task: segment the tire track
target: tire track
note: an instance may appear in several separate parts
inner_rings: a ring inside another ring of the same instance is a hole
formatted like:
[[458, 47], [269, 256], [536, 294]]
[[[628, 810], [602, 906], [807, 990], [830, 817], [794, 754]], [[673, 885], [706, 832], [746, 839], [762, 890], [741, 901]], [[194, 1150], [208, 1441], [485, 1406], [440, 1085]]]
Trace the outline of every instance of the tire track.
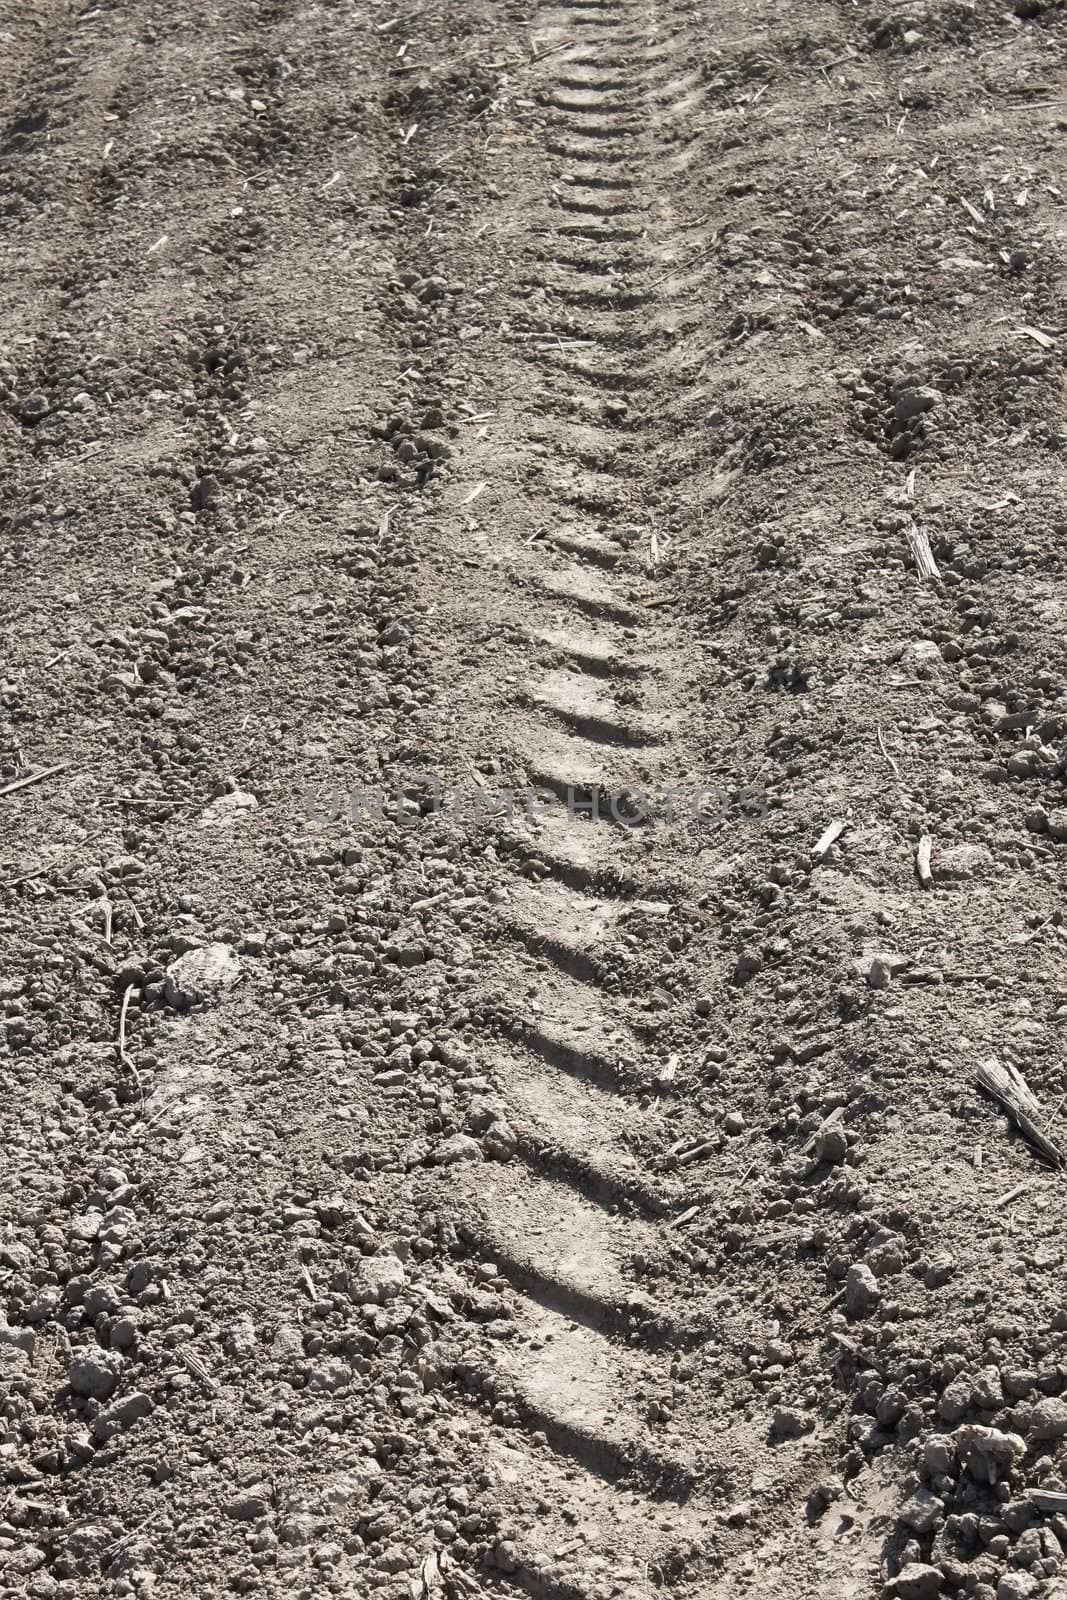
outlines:
[[[705, 1540], [699, 1505], [716, 1479], [697, 1415], [672, 1425], [672, 1373], [683, 1352], [719, 1338], [714, 1317], [697, 1299], [682, 1318], [639, 1285], [633, 1262], [658, 1256], [663, 1222], [680, 1204], [677, 1176], [653, 1169], [632, 1143], [635, 1100], [655, 1104], [663, 1089], [663, 1057], [652, 1030], [615, 982], [617, 940], [632, 915], [670, 910], [660, 875], [648, 871], [654, 818], [642, 815], [643, 797], [669, 788], [672, 774], [694, 769], [678, 742], [679, 662], [655, 619], [655, 576], [644, 557], [655, 490], [647, 431], [630, 405], [655, 382], [657, 252], [648, 234], [658, 141], [645, 132], [643, 110], [664, 65], [653, 14], [630, 6], [548, 8], [543, 23], [576, 42], [562, 54], [541, 99], [549, 120], [541, 146], [558, 164], [548, 225], [566, 241], [558, 253], [539, 244], [535, 218], [515, 281], [531, 295], [514, 321], [544, 415], [527, 432], [550, 451], [539, 481], [536, 516], [546, 529], [538, 548], [510, 560], [511, 581], [524, 594], [523, 659], [506, 722], [507, 771], [554, 799], [536, 822], [514, 823], [501, 835], [517, 875], [499, 909], [494, 964], [507, 979], [497, 999], [502, 1118], [518, 1161], [450, 1170], [438, 1193], [466, 1243], [513, 1287], [512, 1327], [480, 1389], [496, 1415], [501, 1400], [572, 1463], [568, 1501], [610, 1507], [624, 1484], [650, 1520], [672, 1502], [678, 1519], [655, 1559], [661, 1571], [680, 1570], [687, 1551]], [[534, 1592], [588, 1594], [596, 1588], [546, 1577], [534, 1537], [519, 1580]], [[622, 1550], [601, 1536], [589, 1567], [622, 1561]]]

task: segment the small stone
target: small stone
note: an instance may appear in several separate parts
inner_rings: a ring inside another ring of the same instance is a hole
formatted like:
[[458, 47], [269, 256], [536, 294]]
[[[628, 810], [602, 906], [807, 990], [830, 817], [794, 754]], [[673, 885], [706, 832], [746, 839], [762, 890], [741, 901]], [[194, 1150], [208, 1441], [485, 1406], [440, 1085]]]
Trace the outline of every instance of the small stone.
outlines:
[[897, 1236], [892, 1236], [871, 1247], [864, 1257], [865, 1262], [879, 1279], [896, 1275], [903, 1269], [902, 1241]]
[[1029, 1433], [1032, 1438], [1038, 1440], [1057, 1440], [1067, 1436], [1067, 1401], [1059, 1398], [1050, 1398], [1038, 1402], [1033, 1408], [1030, 1415]]
[[254, 1353], [256, 1345], [256, 1336], [254, 1324], [248, 1315], [240, 1315], [228, 1328], [224, 1337], [224, 1349], [229, 1356], [239, 1359], [247, 1358]]
[[394, 1298], [405, 1287], [406, 1279], [403, 1265], [397, 1257], [390, 1254], [362, 1258], [350, 1281], [349, 1294], [356, 1304], [383, 1304]]
[[965, 880], [974, 878], [989, 870], [993, 865], [993, 854], [982, 845], [975, 843], [964, 843], [943, 848], [934, 856], [934, 877], [946, 880]]
[[232, 949], [226, 944], [216, 943], [184, 953], [167, 968], [165, 978], [165, 993], [168, 1003], [176, 1009], [183, 1009], [216, 998], [236, 981], [240, 973], [240, 965]]
[[846, 1276], [845, 1291], [846, 1314], [852, 1319], [861, 1318], [869, 1314], [878, 1303], [880, 1296], [879, 1286], [873, 1272], [865, 1263], [851, 1265]]
[[820, 1162], [836, 1165], [844, 1161], [848, 1153], [849, 1146], [846, 1134], [840, 1126], [834, 1125], [822, 1130], [816, 1137], [814, 1148], [815, 1159]]
[[422, 302], [433, 302], [442, 299], [448, 291], [447, 280], [437, 275], [433, 275], [417, 282], [413, 287], [413, 291]]
[[983, 1409], [990, 1410], [999, 1409], [1004, 1403], [1004, 1396], [998, 1367], [990, 1366], [983, 1369], [978, 1375], [972, 1391], [972, 1402]]
[[136, 989], [143, 989], [147, 983], [147, 978], [144, 962], [131, 959], [124, 962], [118, 969], [116, 973], [116, 988], [121, 994], [131, 985]]
[[996, 1600], [1032, 1600], [1042, 1592], [1043, 1586], [1038, 1578], [1028, 1572], [1014, 1571], [1004, 1574], [999, 1580], [996, 1591]]
[[148, 1395], [138, 1390], [111, 1403], [102, 1411], [93, 1424], [94, 1439], [103, 1443], [127, 1430], [154, 1410], [154, 1403]]
[[900, 1520], [921, 1535], [929, 1533], [938, 1525], [944, 1510], [943, 1501], [925, 1486], [920, 1486], [905, 1503], [900, 1512]]
[[[46, 1564], [48, 1557], [46, 1551], [39, 1546], [28, 1542], [15, 1550], [5, 1550], [2, 1558], [2, 1574], [14, 1577], [23, 1577], [37, 1571]], [[36, 1596], [42, 1592], [32, 1584], [27, 1592], [20, 1587], [18, 1593], [26, 1592]]]
[[950, 1423], [958, 1422], [971, 1406], [973, 1383], [968, 1374], [960, 1374], [947, 1385], [939, 1398], [938, 1413], [941, 1418]]
[[258, 801], [253, 794], [236, 789], [218, 797], [207, 806], [200, 817], [201, 828], [222, 828], [231, 826], [243, 815], [258, 808]]
[[1047, 833], [1055, 840], [1059, 842], [1067, 842], [1067, 808], [1059, 807], [1049, 812], [1047, 820]]
[[122, 1358], [115, 1353], [96, 1349], [73, 1358], [69, 1370], [69, 1381], [72, 1392], [78, 1396], [100, 1400], [108, 1399], [117, 1387], [122, 1369]]
[[912, 1562], [905, 1566], [889, 1587], [891, 1593], [899, 1600], [936, 1600], [941, 1591], [942, 1574], [939, 1569], [921, 1562]]
[[16, 1353], [18, 1357], [33, 1358], [36, 1340], [34, 1332], [29, 1328], [8, 1325], [5, 1321], [0, 1320], [0, 1360], [6, 1352]]
[[456, 1134], [438, 1144], [434, 1149], [430, 1157], [432, 1164], [440, 1166], [455, 1164], [466, 1160], [482, 1160], [482, 1150], [477, 1140], [465, 1134]]
[[1001, 1518], [1010, 1533], [1017, 1536], [1032, 1526], [1038, 1514], [1032, 1502], [1027, 1499], [1009, 1501], [1000, 1507]]
[[521, 1558], [517, 1547], [512, 1540], [498, 1539], [495, 1544], [491, 1556], [491, 1563], [496, 1569], [508, 1574], [516, 1573], [519, 1569], [521, 1564]]
[[117, 693], [121, 692], [130, 696], [136, 696], [143, 688], [143, 682], [135, 672], [116, 672], [105, 675], [101, 682], [101, 687], [105, 690]]
[[773, 1430], [780, 1438], [797, 1438], [811, 1431], [814, 1426], [814, 1419], [811, 1414], [792, 1407], [780, 1407], [775, 1410], [773, 1418]]
[[944, 400], [942, 394], [934, 388], [927, 386], [906, 387], [899, 395], [894, 406], [894, 415], [897, 421], [904, 422], [930, 411]]
[[234, 1520], [245, 1522], [254, 1522], [267, 1517], [271, 1511], [271, 1499], [269, 1486], [262, 1484], [243, 1491], [224, 1505], [226, 1514]]
[[818, 1481], [810, 1493], [807, 1501], [809, 1513], [814, 1516], [821, 1516], [829, 1506], [839, 1501], [846, 1492], [843, 1480], [838, 1477], [829, 1477]]
[[941, 1287], [949, 1281], [955, 1272], [955, 1258], [947, 1252], [940, 1252], [931, 1259], [923, 1276], [923, 1281], [926, 1288], [931, 1289]]
[[[156, 1264], [149, 1260], [138, 1260], [131, 1264], [126, 1277], [126, 1287], [129, 1293], [136, 1296], [144, 1293], [158, 1276]], [[72, 1287], [68, 1283], [68, 1296]], [[88, 1289], [88, 1280], [84, 1284]]]
[[276, 1331], [272, 1344], [271, 1356], [276, 1363], [282, 1364], [295, 1360], [302, 1360], [304, 1355], [303, 1335], [299, 1327], [283, 1322]]
[[955, 1442], [950, 1436], [934, 1434], [928, 1437], [925, 1443], [923, 1453], [923, 1462], [925, 1470], [933, 1476], [948, 1475], [954, 1471], [957, 1459]]
[[137, 1323], [131, 1316], [117, 1318], [110, 1329], [110, 1343], [112, 1348], [122, 1351], [131, 1350], [137, 1345], [138, 1337]]
[[321, 1361], [310, 1369], [308, 1375], [308, 1390], [317, 1392], [336, 1393], [348, 1387], [352, 1379], [352, 1370], [348, 1364], [340, 1358], [336, 1357]]
[[104, 1219], [102, 1211], [91, 1209], [83, 1213], [77, 1214], [70, 1223], [70, 1231], [74, 1237], [88, 1243], [96, 1239], [103, 1225]]
[[208, 509], [217, 505], [221, 494], [221, 486], [218, 479], [214, 475], [206, 474], [198, 479], [194, 485], [190, 496], [192, 508], [196, 510]]
[[885, 1428], [896, 1428], [907, 1408], [907, 1397], [902, 1390], [894, 1386], [887, 1389], [877, 1402], [875, 1409], [876, 1420]]
[[886, 988], [891, 979], [891, 972], [886, 962], [879, 956], [874, 956], [861, 963], [861, 974], [867, 986], [872, 989], [879, 990]]
[[114, 1524], [78, 1519], [59, 1543], [59, 1553], [64, 1569], [86, 1578], [93, 1577], [97, 1580], [96, 1588], [100, 1587], [99, 1579], [109, 1548], [115, 1544]]
[[483, 1142], [486, 1154], [495, 1160], [502, 1161], [509, 1161], [517, 1149], [517, 1141], [513, 1131], [505, 1119], [497, 1118], [485, 1134]]
[[118, 855], [111, 858], [105, 863], [104, 872], [108, 878], [116, 880], [134, 880], [143, 877], [147, 871], [146, 864], [137, 857], [130, 855]]
[[736, 959], [734, 973], [736, 980], [743, 981], [762, 970], [763, 966], [763, 959], [759, 952], [750, 948], [746, 948], [739, 953]]
[[729, 1135], [734, 1136], [741, 1134], [745, 1127], [745, 1118], [741, 1112], [735, 1110], [727, 1113], [723, 1122], [724, 1131]]
[[39, 391], [34, 391], [18, 403], [18, 414], [22, 421], [34, 424], [49, 413], [50, 406], [47, 396]]
[[961, 1456], [967, 1469], [978, 1482], [991, 1483], [1000, 1481], [1017, 1461], [1022, 1460], [1026, 1453], [1026, 1444], [1021, 1435], [979, 1425], [966, 1425], [958, 1430], [956, 1437]]

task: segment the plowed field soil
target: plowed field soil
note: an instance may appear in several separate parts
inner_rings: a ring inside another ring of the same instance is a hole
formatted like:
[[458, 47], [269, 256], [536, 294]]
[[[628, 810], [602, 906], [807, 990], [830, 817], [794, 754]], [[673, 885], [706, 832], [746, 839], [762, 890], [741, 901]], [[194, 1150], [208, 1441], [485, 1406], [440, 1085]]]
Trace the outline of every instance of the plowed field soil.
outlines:
[[435, 0], [405, 9], [342, 0], [10, 0], [0, 7], [0, 554], [4, 629], [0, 692], [0, 1595], [46, 1599], [262, 1596], [573, 1600], [1062, 1600], [1067, 1594], [1067, 1062], [1067, 10], [1062, 0], [751, 0]]

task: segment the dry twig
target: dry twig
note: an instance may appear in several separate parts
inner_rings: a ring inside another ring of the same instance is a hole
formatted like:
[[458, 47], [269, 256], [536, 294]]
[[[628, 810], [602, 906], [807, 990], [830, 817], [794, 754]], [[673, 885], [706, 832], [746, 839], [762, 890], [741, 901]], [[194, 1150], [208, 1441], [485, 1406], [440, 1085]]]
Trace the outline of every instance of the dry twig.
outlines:
[[134, 1078], [138, 1090], [142, 1119], [145, 1111], [145, 1097], [143, 1084], [136, 1066], [126, 1049], [126, 1019], [130, 999], [136, 988], [131, 983], [125, 989], [120, 1011], [117, 1045], [117, 1052], [120, 1060]]
[[901, 776], [899, 767], [897, 763], [887, 750], [883, 735], [881, 724], [877, 724], [877, 735], [879, 746], [884, 757], [891, 768], [898, 783]]
[[44, 780], [65, 770], [71, 766], [72, 762], [66, 761], [41, 770], [37, 773], [26, 775], [0, 788], [0, 796], [6, 795]]

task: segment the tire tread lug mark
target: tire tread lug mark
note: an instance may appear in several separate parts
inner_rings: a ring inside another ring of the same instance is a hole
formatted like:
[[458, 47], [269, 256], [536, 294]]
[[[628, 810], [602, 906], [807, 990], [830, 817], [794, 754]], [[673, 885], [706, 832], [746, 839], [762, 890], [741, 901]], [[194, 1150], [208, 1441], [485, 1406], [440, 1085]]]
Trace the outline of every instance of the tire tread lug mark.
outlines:
[[570, 112], [558, 112], [554, 126], [558, 137], [582, 140], [632, 140], [640, 134], [640, 128], [628, 117], [621, 117], [616, 121], [610, 120], [601, 110], [601, 120], [595, 122], [591, 116], [581, 118]]
[[623, 654], [623, 647], [601, 632], [585, 631], [572, 627], [543, 629], [535, 637], [550, 650], [555, 658], [572, 662], [584, 672], [598, 678], [610, 679], [617, 676], [630, 677], [641, 676], [652, 669], [649, 663]]
[[[495, 1478], [521, 1501], [528, 1521], [535, 1506], [568, 1508], [569, 1535], [561, 1545], [557, 1524], [535, 1520], [532, 1527], [521, 1527], [514, 1536], [521, 1568], [512, 1581], [534, 1600], [589, 1600], [603, 1592], [598, 1581], [587, 1582], [576, 1564], [587, 1550], [599, 1551], [607, 1540], [612, 1551], [611, 1568], [614, 1583], [625, 1585], [628, 1600], [651, 1600], [660, 1591], [649, 1584], [647, 1566], [674, 1571], [681, 1565], [682, 1553], [704, 1531], [696, 1513], [671, 1501], [658, 1499], [652, 1519], [647, 1501], [603, 1481], [569, 1456], [565, 1464], [546, 1452], [522, 1448], [524, 1441], [511, 1432], [490, 1431], [485, 1440], [486, 1461]], [[631, 1552], [642, 1551], [640, 1562]]]
[[640, 1038], [625, 1024], [614, 1021], [605, 1012], [602, 997], [581, 981], [552, 971], [539, 974], [532, 994], [525, 999], [515, 1025], [522, 1042], [543, 1061], [583, 1081], [613, 1091], [626, 1087], [647, 1088], [652, 1079], [639, 1073], [636, 1064], [641, 1052]]
[[592, 219], [587, 222], [564, 222], [556, 230], [561, 237], [585, 240], [592, 243], [634, 243], [642, 238], [643, 231], [638, 225], [628, 226], [621, 224], [599, 223]]
[[562, 1316], [575, 1317], [605, 1334], [625, 1337], [640, 1323], [645, 1347], [656, 1341], [689, 1344], [704, 1331], [698, 1314], [683, 1323], [665, 1313], [639, 1284], [632, 1267], [635, 1253], [654, 1260], [661, 1246], [660, 1232], [652, 1222], [614, 1214], [566, 1184], [513, 1163], [488, 1162], [478, 1166], [466, 1164], [449, 1174], [448, 1198], [453, 1217], [469, 1241], [538, 1304]]
[[549, 534], [549, 541], [555, 547], [595, 565], [609, 570], [615, 568], [623, 558], [624, 553], [620, 546], [598, 535], [586, 534], [569, 529], [561, 529]]
[[585, 738], [597, 744], [601, 743], [632, 749], [661, 744], [664, 738], [665, 724], [662, 718], [652, 720], [633, 713], [623, 716], [612, 700], [596, 690], [584, 675], [564, 669], [549, 672], [537, 686], [527, 692], [530, 702], [573, 728]]
[[598, 365], [584, 354], [572, 355], [569, 351], [549, 345], [540, 352], [547, 365], [561, 369], [569, 376], [579, 379], [594, 387], [614, 392], [627, 393], [640, 386], [640, 376], [631, 366], [626, 369], [615, 366]]
[[567, 266], [535, 272], [525, 276], [523, 281], [535, 287], [543, 288], [567, 303], [580, 307], [590, 307], [596, 312], [609, 310], [613, 313], [647, 304], [652, 296], [630, 288], [605, 272], [603, 263], [599, 262], [577, 271]]
[[638, 626], [644, 619], [643, 609], [631, 602], [622, 600], [614, 587], [600, 574], [575, 564], [566, 566], [558, 570], [547, 570], [538, 575], [538, 586], [554, 599], [568, 602], [579, 610], [630, 627]]
[[517, 883], [510, 892], [510, 898], [501, 908], [500, 920], [506, 929], [536, 954], [549, 954], [564, 973], [592, 983], [598, 982], [603, 959], [596, 946], [602, 944], [624, 909], [622, 904], [597, 899], [561, 884], [548, 882], [539, 886]]
[[681, 1498], [691, 1491], [697, 1480], [696, 1464], [680, 1444], [673, 1449], [649, 1424], [635, 1396], [643, 1392], [650, 1358], [645, 1350], [633, 1352], [604, 1338], [600, 1333], [527, 1297], [515, 1317], [521, 1338], [501, 1351], [500, 1363], [507, 1382], [529, 1417], [535, 1420], [557, 1446], [609, 1480], [634, 1475], [656, 1491]]
[[632, 105], [627, 99], [619, 99], [619, 95], [625, 93], [627, 85], [616, 85], [614, 89], [583, 80], [568, 89], [558, 88], [549, 95], [549, 104], [555, 111], [578, 118], [616, 113], [632, 117]]
[[564, 468], [556, 468], [544, 474], [551, 484], [554, 479], [556, 494], [576, 509], [595, 515], [618, 515], [625, 510], [626, 496], [623, 484], [617, 479], [590, 472], [569, 472]]
[[557, 244], [549, 251], [538, 251], [534, 258], [540, 270], [586, 274], [596, 277], [623, 275], [634, 271], [637, 265], [634, 256], [608, 252], [602, 249], [588, 250], [568, 250], [561, 248]]
[[561, 808], [539, 811], [533, 819], [518, 819], [502, 827], [500, 836], [503, 847], [523, 860], [540, 861], [556, 878], [579, 890], [619, 896], [656, 912], [666, 913], [674, 902], [684, 898], [679, 887], [667, 878], [650, 884], [637, 830], [605, 832], [583, 816], [571, 817]]
[[535, 1172], [549, 1171], [564, 1178], [603, 1206], [635, 1205], [648, 1216], [659, 1216], [679, 1205], [684, 1192], [679, 1179], [663, 1173], [652, 1180], [621, 1138], [629, 1116], [613, 1092], [560, 1073], [517, 1047], [511, 1047], [501, 1070], [506, 1074], [505, 1102], [519, 1157]]
[[[583, 210], [593, 215], [617, 215], [633, 209], [633, 196], [635, 191], [631, 185], [613, 176], [585, 172], [573, 175], [572, 180], [559, 190], [558, 199], [561, 206], [572, 211]], [[618, 196], [617, 200], [607, 199], [607, 190]]]
[[635, 159], [632, 144], [604, 145], [597, 146], [595, 141], [584, 142], [576, 133], [565, 138], [557, 134], [547, 137], [544, 147], [552, 153], [563, 157], [571, 162], [594, 159], [599, 162], [612, 164], [631, 163]]

